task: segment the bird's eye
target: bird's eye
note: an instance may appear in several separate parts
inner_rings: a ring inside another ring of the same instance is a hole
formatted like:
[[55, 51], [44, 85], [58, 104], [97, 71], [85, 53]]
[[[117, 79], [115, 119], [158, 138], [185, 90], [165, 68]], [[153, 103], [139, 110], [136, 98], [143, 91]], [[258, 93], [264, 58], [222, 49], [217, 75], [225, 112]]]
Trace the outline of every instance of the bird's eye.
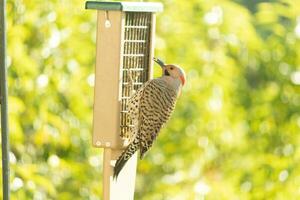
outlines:
[[173, 67], [170, 67], [171, 70], [173, 70]]

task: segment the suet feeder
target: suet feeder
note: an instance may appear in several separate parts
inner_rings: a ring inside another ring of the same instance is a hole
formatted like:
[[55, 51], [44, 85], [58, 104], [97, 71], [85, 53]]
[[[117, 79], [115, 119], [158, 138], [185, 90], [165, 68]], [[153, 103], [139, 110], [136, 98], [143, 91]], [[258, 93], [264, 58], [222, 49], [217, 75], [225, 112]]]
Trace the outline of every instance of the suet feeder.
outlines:
[[[154, 49], [155, 25], [155, 13], [163, 10], [162, 3], [138, 2], [110, 2], [86, 1], [86, 9], [97, 9], [97, 30], [96, 59], [94, 105], [93, 130], [93, 140], [92, 142], [94, 146], [104, 148], [103, 199], [133, 199], [136, 164], [136, 155], [130, 160], [124, 168], [116, 182], [112, 180], [112, 161], [116, 160], [120, 154], [122, 149], [126, 148], [126, 139], [132, 126], [126, 109], [128, 100], [135, 90], [139, 88], [147, 81], [152, 78], [152, 60]], [[116, 191], [121, 196], [117, 197]]]

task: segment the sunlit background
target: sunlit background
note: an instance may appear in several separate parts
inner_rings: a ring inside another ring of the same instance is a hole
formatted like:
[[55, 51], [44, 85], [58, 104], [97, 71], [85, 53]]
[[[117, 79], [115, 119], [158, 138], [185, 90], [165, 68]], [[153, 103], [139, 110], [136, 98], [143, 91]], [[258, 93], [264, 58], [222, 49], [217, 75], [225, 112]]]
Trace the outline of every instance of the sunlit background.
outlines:
[[[187, 71], [187, 84], [178, 102], [176, 110], [168, 124], [162, 131], [152, 149], [138, 165], [135, 199], [140, 200], [252, 200], [273, 199], [271, 200], [300, 199], [300, 20], [300, 2], [296, 0], [249, 1], [245, 0], [162, 0], [165, 11], [157, 15], [156, 55], [163, 59], [168, 63], [177, 63]], [[7, 0], [9, 98], [11, 185], [12, 200], [83, 200], [101, 200], [102, 150], [91, 147], [91, 136], [95, 56], [96, 10], [84, 10], [84, 0]]]

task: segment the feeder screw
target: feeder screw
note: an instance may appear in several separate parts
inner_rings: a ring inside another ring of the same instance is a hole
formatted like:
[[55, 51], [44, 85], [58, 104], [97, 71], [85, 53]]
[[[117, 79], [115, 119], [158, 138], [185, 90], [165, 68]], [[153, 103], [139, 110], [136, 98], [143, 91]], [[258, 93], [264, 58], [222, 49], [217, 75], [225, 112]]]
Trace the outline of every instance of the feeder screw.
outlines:
[[96, 145], [99, 146], [101, 146], [101, 142], [100, 141], [96, 141]]

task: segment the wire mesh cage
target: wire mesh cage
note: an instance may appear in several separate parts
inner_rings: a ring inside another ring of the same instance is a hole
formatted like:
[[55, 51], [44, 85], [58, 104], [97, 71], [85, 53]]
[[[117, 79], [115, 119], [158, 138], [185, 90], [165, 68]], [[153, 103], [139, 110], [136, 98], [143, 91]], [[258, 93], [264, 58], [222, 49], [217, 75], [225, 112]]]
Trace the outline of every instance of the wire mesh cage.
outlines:
[[93, 145], [97, 147], [103, 147], [115, 149], [121, 149], [125, 147], [130, 131], [134, 126], [131, 122], [127, 109], [127, 103], [132, 94], [142, 86], [152, 75], [152, 63], [155, 23], [155, 12], [163, 10], [161, 3], [121, 2], [99, 2], [89, 1], [85, 4], [87, 9], [98, 9], [97, 40], [96, 66], [95, 81], [95, 94], [93, 128]]
[[122, 69], [123, 73], [122, 84], [122, 95], [120, 121], [120, 136], [124, 139], [128, 139], [130, 130], [135, 126], [131, 123], [129, 115], [128, 117], [127, 104], [128, 100], [132, 94], [142, 86], [149, 78], [149, 66], [150, 46], [151, 17], [151, 13], [142, 13], [128, 12], [125, 16], [125, 26], [123, 56], [123, 64]]

